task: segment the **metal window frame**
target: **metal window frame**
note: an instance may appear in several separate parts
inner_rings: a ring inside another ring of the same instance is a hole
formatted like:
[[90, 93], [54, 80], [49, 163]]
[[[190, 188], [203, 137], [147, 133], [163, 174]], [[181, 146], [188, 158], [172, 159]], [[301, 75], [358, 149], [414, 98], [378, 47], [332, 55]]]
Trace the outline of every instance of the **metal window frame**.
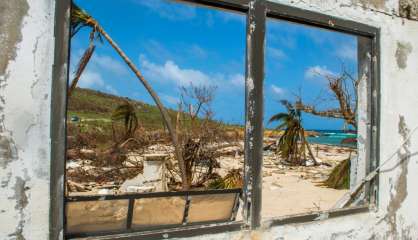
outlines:
[[[76, 238], [95, 237], [136, 232], [156, 230], [160, 230], [198, 225], [217, 224], [219, 223], [224, 224], [235, 220], [239, 205], [239, 201], [242, 191], [241, 189], [224, 189], [220, 190], [190, 191], [168, 192], [135, 193], [130, 193], [115, 195], [92, 195], [70, 196], [65, 198], [66, 205], [69, 203], [110, 201], [115, 200], [126, 200], [127, 202], [126, 226], [124, 229], [112, 231], [101, 231], [65, 234], [65, 236], [70, 239]], [[166, 198], [169, 197], [183, 197], [185, 201], [183, 218], [182, 222], [178, 224], [162, 225], [150, 227], [132, 228], [135, 201], [137, 200], [149, 198]], [[234, 200], [231, 210], [230, 216], [224, 220], [217, 220], [194, 222], [189, 222], [188, 217], [190, 206], [194, 196], [229, 195], [234, 194]]]
[[[224, 224], [214, 224], [165, 230], [123, 234], [101, 237], [96, 239], [136, 239], [140, 237], [144, 239], [162, 239], [168, 237], [184, 237], [243, 229], [257, 229], [261, 225], [262, 155], [263, 120], [263, 97], [265, 30], [267, 18], [273, 18], [360, 36], [368, 38], [370, 42], [372, 59], [369, 81], [370, 87], [370, 103], [371, 124], [369, 136], [370, 151], [368, 171], [372, 171], [379, 165], [380, 93], [380, 29], [365, 24], [343, 19], [266, 0], [174, 0], [183, 3], [188, 3], [225, 10], [229, 10], [246, 14], [247, 18], [246, 75], [246, 105], [245, 158], [244, 165], [245, 179], [243, 192], [244, 202], [244, 221]], [[51, 174], [50, 239], [64, 239], [64, 193], [66, 148], [66, 111], [67, 101], [66, 97], [68, 76], [69, 50], [70, 13], [71, 1], [67, 0], [56, 1], [55, 40], [55, 48], [51, 104]], [[364, 207], [342, 209], [280, 218], [270, 221], [272, 225], [279, 225], [291, 223], [310, 221], [367, 211], [369, 207], [377, 204], [378, 178], [367, 185], [369, 201]]]

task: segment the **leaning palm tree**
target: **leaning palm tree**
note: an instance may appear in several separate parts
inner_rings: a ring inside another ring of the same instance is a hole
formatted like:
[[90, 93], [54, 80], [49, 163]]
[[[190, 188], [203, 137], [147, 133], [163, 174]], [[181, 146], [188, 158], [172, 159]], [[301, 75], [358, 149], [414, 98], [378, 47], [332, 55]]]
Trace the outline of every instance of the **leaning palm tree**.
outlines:
[[276, 129], [284, 131], [279, 140], [278, 145], [278, 151], [281, 157], [290, 163], [296, 165], [302, 165], [306, 164], [307, 157], [306, 152], [307, 150], [310, 157], [313, 161], [316, 166], [317, 162], [312, 152], [308, 142], [305, 136], [305, 131], [302, 125], [301, 111], [295, 107], [289, 102], [286, 100], [281, 100], [280, 102], [287, 110], [287, 112], [275, 114], [270, 118], [269, 122], [280, 122]]
[[[71, 18], [71, 35], [73, 36], [82, 28], [86, 27], [91, 28], [90, 41], [91, 43], [93, 39], [100, 39], [104, 38], [116, 51], [133, 72], [151, 96], [158, 108], [162, 116], [164, 123], [168, 130], [175, 150], [175, 154], [181, 174], [183, 190], [186, 190], [190, 187], [186, 172], [185, 164], [182, 156], [181, 149], [178, 143], [177, 133], [173, 127], [171, 119], [167, 111], [162, 104], [160, 99], [149, 83], [143, 76], [139, 70], [123, 51], [96, 20], [84, 10], [77, 6], [76, 4], [72, 3]], [[90, 50], [92, 55], [94, 49]], [[86, 62], [82, 64], [87, 64], [88, 60], [87, 58]], [[75, 89], [76, 82], [74, 86]]]

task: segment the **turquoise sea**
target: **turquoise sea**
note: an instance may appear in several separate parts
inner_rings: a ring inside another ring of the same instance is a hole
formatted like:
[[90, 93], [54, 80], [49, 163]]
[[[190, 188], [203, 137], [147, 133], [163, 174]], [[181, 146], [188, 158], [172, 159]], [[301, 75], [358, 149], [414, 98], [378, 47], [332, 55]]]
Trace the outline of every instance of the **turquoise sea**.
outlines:
[[343, 140], [349, 138], [356, 138], [357, 134], [352, 132], [348, 132], [340, 130], [311, 130], [317, 132], [321, 135], [314, 137], [308, 137], [308, 141], [311, 143], [325, 144], [329, 145], [340, 146], [352, 147], [356, 147], [356, 143], [355, 142], [351, 143], [342, 143]]

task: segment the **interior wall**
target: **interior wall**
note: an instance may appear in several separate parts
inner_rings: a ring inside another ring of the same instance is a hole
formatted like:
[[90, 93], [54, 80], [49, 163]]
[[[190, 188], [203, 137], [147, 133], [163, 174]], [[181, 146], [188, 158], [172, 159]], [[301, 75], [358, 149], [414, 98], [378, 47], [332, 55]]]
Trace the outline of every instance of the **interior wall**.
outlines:
[[[380, 163], [393, 156], [389, 164], [385, 166], [379, 177], [379, 205], [377, 211], [373, 212], [319, 221], [308, 224], [298, 224], [272, 227], [265, 223], [260, 231], [251, 233], [245, 231], [202, 236], [191, 239], [418, 239], [418, 217], [416, 213], [418, 198], [418, 192], [415, 187], [418, 180], [418, 160], [416, 156], [418, 149], [418, 134], [413, 131], [418, 125], [418, 112], [414, 109], [418, 104], [418, 24], [418, 0], [274, 0], [278, 2], [372, 25], [381, 29], [381, 74]], [[50, 206], [49, 202], [51, 149], [50, 144], [51, 89], [54, 53], [54, 8], [55, 0], [0, 0], [0, 173], [0, 239], [48, 239]], [[412, 131], [412, 137], [402, 145]]]

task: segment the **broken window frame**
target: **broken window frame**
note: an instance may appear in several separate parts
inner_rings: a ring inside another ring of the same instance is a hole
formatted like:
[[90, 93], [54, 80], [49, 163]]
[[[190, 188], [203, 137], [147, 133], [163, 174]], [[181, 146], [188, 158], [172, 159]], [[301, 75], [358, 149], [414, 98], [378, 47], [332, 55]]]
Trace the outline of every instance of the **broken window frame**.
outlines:
[[[365, 47], [369, 53], [368, 57], [359, 57], [359, 73], [367, 75], [367, 111], [366, 154], [365, 175], [374, 170], [379, 165], [379, 132], [380, 100], [380, 67], [379, 48], [380, 30], [362, 23], [341, 19], [323, 14], [264, 0], [176, 0], [185, 4], [189, 3], [209, 7], [214, 7], [221, 10], [230, 10], [243, 13], [247, 16], [247, 29], [245, 97], [246, 115], [244, 177], [243, 195], [244, 199], [243, 214], [243, 221], [217, 224], [183, 227], [156, 231], [134, 232], [116, 235], [103, 236], [99, 239], [138, 239], [157, 239], [171, 237], [187, 237], [204, 234], [212, 234], [228, 231], [236, 231], [242, 229], [258, 229], [261, 225], [262, 164], [263, 114], [263, 94], [265, 29], [267, 18], [278, 19], [355, 35], [360, 38], [361, 47]], [[51, 177], [50, 190], [51, 194], [50, 209], [50, 239], [64, 239], [64, 205], [65, 164], [66, 154], [66, 125], [67, 85], [69, 73], [70, 12], [71, 0], [56, 1], [55, 46], [52, 91], [51, 114]], [[373, 208], [378, 202], [378, 178], [366, 183], [365, 205], [361, 206], [274, 219], [269, 223], [273, 225], [307, 222], [362, 212], [366, 212]]]

